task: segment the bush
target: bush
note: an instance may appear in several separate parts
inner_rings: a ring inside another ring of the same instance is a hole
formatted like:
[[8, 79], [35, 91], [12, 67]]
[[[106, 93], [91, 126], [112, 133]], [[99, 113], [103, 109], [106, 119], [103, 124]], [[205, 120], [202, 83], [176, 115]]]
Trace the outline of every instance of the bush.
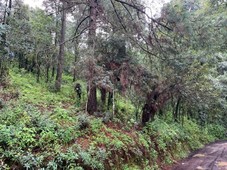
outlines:
[[153, 122], [149, 123], [144, 129], [144, 130], [146, 134], [151, 136], [151, 137], [155, 143], [159, 154], [159, 157], [161, 157], [165, 158], [165, 162], [171, 162], [171, 154], [175, 157], [179, 158], [186, 155], [190, 150], [194, 150], [200, 148], [205, 144], [214, 141], [215, 139], [219, 139], [224, 136], [224, 128], [221, 126], [209, 126], [207, 129], [205, 128], [202, 129], [200, 126], [191, 120], [186, 119], [184, 120], [184, 124], [183, 126], [179, 124], [174, 122], [170, 122], [166, 123], [164, 119], [156, 118]]
[[79, 115], [78, 118], [78, 126], [80, 130], [82, 130], [90, 127], [90, 119], [87, 115], [83, 114], [81, 115]]
[[226, 138], [226, 130], [222, 125], [214, 124], [209, 124], [208, 126], [207, 124], [207, 129], [208, 133], [215, 137], [217, 139], [222, 139]]

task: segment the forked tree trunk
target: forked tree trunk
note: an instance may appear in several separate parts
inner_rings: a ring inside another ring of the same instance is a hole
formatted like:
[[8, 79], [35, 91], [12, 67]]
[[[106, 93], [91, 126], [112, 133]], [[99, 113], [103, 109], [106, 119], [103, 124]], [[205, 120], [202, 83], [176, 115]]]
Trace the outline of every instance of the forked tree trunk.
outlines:
[[149, 121], [153, 121], [156, 114], [158, 110], [160, 110], [169, 99], [171, 99], [171, 91], [172, 93], [174, 89], [168, 87], [165, 89], [158, 87], [156, 87], [153, 91], [147, 94], [146, 104], [145, 102], [142, 113], [142, 125], [144, 125]]

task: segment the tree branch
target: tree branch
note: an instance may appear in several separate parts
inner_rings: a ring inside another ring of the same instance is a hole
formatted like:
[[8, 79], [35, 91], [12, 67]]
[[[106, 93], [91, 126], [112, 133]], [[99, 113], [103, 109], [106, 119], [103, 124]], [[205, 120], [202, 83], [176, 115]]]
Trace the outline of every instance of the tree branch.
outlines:
[[169, 30], [173, 30], [162, 23], [160, 22], [159, 22], [153, 18], [148, 15], [144, 10], [134, 4], [131, 4], [127, 2], [120, 0], [114, 0], [117, 2], [121, 3], [123, 5], [124, 4], [133, 8], [142, 13], [146, 15], [147, 19], [148, 18], [153, 22], [158, 24], [159, 25], [160, 25], [165, 28]]
[[89, 18], [91, 16], [87, 16], [81, 20], [77, 26], [75, 31], [74, 36], [76, 35], [79, 29], [79, 28], [85, 20]]
[[114, 11], [121, 25], [125, 31], [126, 33], [127, 31], [127, 30], [124, 24], [123, 24], [121, 19], [118, 13], [114, 4], [112, 0], [110, 0], [111, 3], [114, 9]]

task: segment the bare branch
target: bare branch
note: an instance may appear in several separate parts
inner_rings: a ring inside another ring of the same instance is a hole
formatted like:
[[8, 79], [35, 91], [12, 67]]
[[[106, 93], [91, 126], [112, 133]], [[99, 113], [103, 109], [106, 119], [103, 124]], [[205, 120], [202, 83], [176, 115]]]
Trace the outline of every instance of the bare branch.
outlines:
[[127, 31], [126, 26], [123, 24], [121, 19], [118, 13], [114, 4], [112, 0], [110, 0], [111, 3], [114, 9], [114, 11], [121, 25], [125, 31], [126, 33]]
[[164, 24], [151, 17], [142, 9], [134, 4], [131, 4], [127, 2], [120, 0], [114, 0], [122, 4], [128, 5], [129, 6], [144, 14], [148, 18], [153, 22], [158, 24], [159, 25], [160, 25], [165, 28], [169, 30], [173, 30], [172, 29], [168, 27]]
[[74, 36], [76, 35], [79, 29], [79, 28], [85, 20], [86, 20], [91, 16], [85, 16], [87, 17], [83, 18], [77, 26], [75, 31]]
[[132, 14], [131, 13], [125, 4], [122, 4], [123, 6], [129, 14], [131, 18], [132, 21], [133, 19]]

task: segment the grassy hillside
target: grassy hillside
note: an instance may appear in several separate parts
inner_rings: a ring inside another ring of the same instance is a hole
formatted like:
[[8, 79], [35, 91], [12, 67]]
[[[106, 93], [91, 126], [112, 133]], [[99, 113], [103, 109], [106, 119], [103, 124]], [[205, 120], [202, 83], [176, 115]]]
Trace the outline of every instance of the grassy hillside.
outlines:
[[[140, 169], [162, 169], [167, 165], [182, 157], [185, 157], [190, 151], [201, 147], [207, 143], [224, 137], [225, 129], [217, 125], [212, 125], [202, 128], [194, 122], [185, 118], [183, 125], [173, 122], [171, 118], [170, 114], [163, 118], [156, 118], [154, 122], [150, 123], [143, 128], [136, 125], [134, 120], [128, 120], [127, 115], [133, 114], [133, 105], [118, 95], [118, 102], [116, 106], [118, 110], [113, 120], [103, 123], [103, 118], [87, 115], [84, 111], [85, 106], [86, 94], [83, 94], [81, 103], [78, 102], [73, 91], [73, 84], [70, 77], [64, 76], [62, 92], [56, 93], [52, 92], [52, 85], [44, 83], [36, 83], [35, 78], [30, 74], [23, 71], [11, 70], [10, 73], [9, 85], [5, 88], [0, 89], [0, 157], [0, 169], [7, 169], [65, 169]], [[86, 89], [84, 84], [83, 91]]]

